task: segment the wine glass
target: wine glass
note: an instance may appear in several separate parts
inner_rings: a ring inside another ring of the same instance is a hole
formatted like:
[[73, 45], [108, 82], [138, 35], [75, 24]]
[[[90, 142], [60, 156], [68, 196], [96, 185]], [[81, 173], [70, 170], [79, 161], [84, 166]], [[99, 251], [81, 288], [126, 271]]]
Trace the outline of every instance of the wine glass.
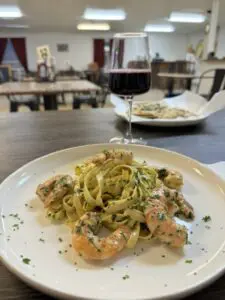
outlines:
[[109, 73], [109, 87], [112, 93], [116, 94], [128, 102], [129, 107], [128, 114], [129, 123], [128, 130], [126, 137], [115, 137], [110, 140], [111, 143], [138, 144], [145, 144], [147, 143], [140, 138], [133, 138], [132, 133], [131, 116], [132, 118], [132, 102], [135, 95], [146, 93], [150, 89], [151, 79], [151, 68], [149, 50], [148, 35], [145, 33], [119, 33], [114, 35], [113, 42], [113, 46], [111, 60], [111, 67]]

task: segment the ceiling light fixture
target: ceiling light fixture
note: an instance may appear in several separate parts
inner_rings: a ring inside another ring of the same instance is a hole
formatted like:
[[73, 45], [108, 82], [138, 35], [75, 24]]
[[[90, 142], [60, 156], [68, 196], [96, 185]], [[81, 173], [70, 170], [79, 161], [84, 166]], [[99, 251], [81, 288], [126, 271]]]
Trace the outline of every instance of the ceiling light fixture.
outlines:
[[15, 5], [0, 5], [0, 18], [9, 19], [13, 19], [22, 17], [23, 15], [19, 7]]
[[175, 27], [170, 24], [147, 24], [144, 29], [144, 31], [149, 32], [161, 32], [161, 33], [165, 32], [170, 33], [168, 32], [173, 32], [175, 31]]
[[30, 26], [29, 25], [19, 24], [0, 24], [0, 28], [29, 28]]
[[87, 30], [92, 31], [90, 30], [101, 31], [106, 31], [110, 30], [110, 25], [107, 23], [81, 23], [77, 25], [77, 29], [80, 30]]
[[116, 21], [123, 20], [126, 18], [126, 14], [124, 10], [122, 9], [100, 9], [90, 8], [86, 8], [84, 12], [83, 18], [89, 20], [107, 20]]
[[170, 14], [169, 21], [171, 22], [188, 23], [202, 23], [206, 20], [206, 16], [202, 14], [198, 13], [180, 12], [173, 12]]

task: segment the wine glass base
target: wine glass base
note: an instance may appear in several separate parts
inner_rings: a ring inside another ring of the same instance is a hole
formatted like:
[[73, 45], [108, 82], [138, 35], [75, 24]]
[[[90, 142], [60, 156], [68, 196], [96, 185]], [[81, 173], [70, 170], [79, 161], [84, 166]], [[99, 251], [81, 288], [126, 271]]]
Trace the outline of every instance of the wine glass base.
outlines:
[[141, 138], [134, 138], [130, 139], [122, 137], [115, 137], [111, 139], [110, 138], [110, 143], [121, 144], [134, 144], [147, 145], [147, 141], [146, 141]]

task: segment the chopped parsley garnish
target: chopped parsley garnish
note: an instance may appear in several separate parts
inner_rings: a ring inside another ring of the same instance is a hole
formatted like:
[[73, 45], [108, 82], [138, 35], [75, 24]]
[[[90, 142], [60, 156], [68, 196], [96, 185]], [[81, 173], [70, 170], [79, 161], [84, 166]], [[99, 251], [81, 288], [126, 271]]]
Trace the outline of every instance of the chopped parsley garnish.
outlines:
[[164, 218], [166, 218], [164, 213], [158, 213], [157, 218], [158, 216], [158, 220], [162, 221], [166, 219]]
[[160, 195], [158, 194], [153, 195], [151, 198], [156, 199], [160, 199]]
[[170, 197], [170, 194], [168, 190], [164, 190], [164, 194], [166, 198]]
[[192, 260], [185, 260], [185, 263], [190, 264], [192, 263]]
[[23, 258], [22, 260], [24, 264], [25, 264], [29, 265], [31, 260], [28, 258]]
[[159, 168], [158, 173], [159, 179], [161, 179], [165, 178], [168, 174], [167, 170], [164, 168], [160, 169]]
[[44, 243], [46, 241], [44, 239], [40, 238], [39, 241]]
[[164, 258], [167, 256], [163, 255], [160, 257]]
[[60, 254], [62, 254], [62, 251], [60, 250], [57, 252]]
[[211, 217], [208, 215], [205, 216], [201, 219], [205, 222], [207, 222], [211, 221]]
[[188, 246], [189, 245], [192, 245], [191, 241], [187, 241]]
[[112, 267], [109, 269], [113, 271], [115, 269]]
[[127, 238], [123, 232], [119, 233], [121, 234], [126, 241], [127, 241]]
[[127, 275], [125, 275], [122, 277], [124, 281], [125, 280], [130, 278], [130, 276], [126, 274]]
[[59, 242], [63, 242], [62, 238], [60, 237], [58, 238]]

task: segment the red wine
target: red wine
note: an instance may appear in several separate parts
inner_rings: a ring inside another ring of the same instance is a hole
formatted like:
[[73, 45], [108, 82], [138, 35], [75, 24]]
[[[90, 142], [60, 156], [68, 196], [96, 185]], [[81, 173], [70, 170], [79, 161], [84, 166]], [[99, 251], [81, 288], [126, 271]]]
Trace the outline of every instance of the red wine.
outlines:
[[114, 93], [123, 96], [132, 96], [141, 94], [145, 93], [150, 89], [151, 81], [151, 74], [149, 70], [133, 69], [129, 69], [127, 70], [111, 70], [109, 74], [109, 87], [112, 93]]

